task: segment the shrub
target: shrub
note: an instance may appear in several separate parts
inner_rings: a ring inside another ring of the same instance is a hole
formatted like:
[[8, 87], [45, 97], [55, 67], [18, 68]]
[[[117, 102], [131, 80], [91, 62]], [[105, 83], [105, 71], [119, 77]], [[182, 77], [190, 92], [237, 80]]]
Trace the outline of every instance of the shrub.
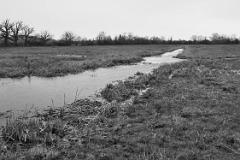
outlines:
[[108, 84], [101, 92], [102, 97], [106, 99], [107, 101], [111, 102], [115, 100], [119, 102], [124, 101], [128, 99], [133, 95], [136, 95], [137, 93], [135, 89], [126, 82], [119, 82], [119, 83], [115, 85], [111, 84]]
[[8, 119], [6, 125], [3, 127], [2, 134], [3, 139], [7, 142], [18, 142], [26, 144], [37, 144], [44, 143], [48, 145], [50, 145], [54, 143], [58, 140], [58, 138], [62, 137], [66, 134], [65, 129], [65, 125], [62, 121], [58, 120], [54, 121], [49, 121], [45, 122], [38, 119], [33, 118], [31, 119], [24, 120], [20, 119]]

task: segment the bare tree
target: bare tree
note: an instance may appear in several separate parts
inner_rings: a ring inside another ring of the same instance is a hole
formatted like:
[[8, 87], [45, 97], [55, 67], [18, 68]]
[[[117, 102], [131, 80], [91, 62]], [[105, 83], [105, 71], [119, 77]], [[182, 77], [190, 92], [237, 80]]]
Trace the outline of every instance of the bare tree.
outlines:
[[10, 40], [11, 30], [12, 26], [13, 28], [13, 23], [11, 23], [9, 19], [7, 19], [3, 21], [0, 25], [0, 31], [1, 31], [0, 35], [4, 40], [4, 45], [7, 46], [8, 46], [8, 41]]
[[68, 31], [66, 32], [62, 35], [62, 40], [64, 40], [66, 44], [71, 45], [73, 41], [75, 38], [75, 37], [74, 33]]
[[96, 38], [97, 41], [101, 41], [105, 39], [106, 37], [106, 33], [103, 31], [99, 33]]
[[34, 28], [32, 27], [30, 27], [26, 25], [26, 26], [23, 27], [23, 31], [24, 41], [25, 46], [27, 46], [29, 41], [30, 35], [34, 32]]
[[50, 41], [48, 40], [52, 39], [52, 35], [47, 31], [43, 31], [42, 33], [41, 31], [40, 38], [41, 40], [44, 44], [45, 45], [47, 41]]
[[197, 38], [198, 40], [197, 35], [192, 35], [191, 38], [192, 41], [197, 42]]
[[193, 35], [192, 34], [191, 39], [194, 43], [200, 43], [198, 42], [202, 43], [200, 42], [205, 41], [207, 40], [207, 37], [200, 35]]
[[21, 21], [17, 21], [19, 22], [14, 23], [12, 29], [11, 27], [13, 41], [15, 46], [19, 45], [18, 44], [19, 35], [23, 28], [23, 22]]

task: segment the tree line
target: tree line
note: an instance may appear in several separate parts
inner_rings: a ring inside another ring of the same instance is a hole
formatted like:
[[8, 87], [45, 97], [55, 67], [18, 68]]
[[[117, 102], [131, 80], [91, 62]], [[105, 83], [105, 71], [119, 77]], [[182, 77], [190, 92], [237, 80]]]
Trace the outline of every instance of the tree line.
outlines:
[[35, 31], [34, 27], [25, 24], [21, 21], [11, 22], [8, 18], [0, 23], [0, 45], [3, 46], [37, 46], [58, 45], [72, 45], [74, 40], [76, 40], [76, 38], [72, 32], [65, 32], [60, 40], [57, 40], [53, 39], [53, 35], [47, 31], [43, 31], [39, 33], [35, 33]]
[[158, 37], [157, 36], [151, 37], [144, 37], [133, 35], [132, 33], [128, 33], [120, 34], [114, 37], [108, 35], [104, 32], [100, 32], [96, 37], [92, 39], [82, 38], [78, 36], [72, 32], [68, 31], [63, 33], [60, 39], [54, 39], [52, 34], [47, 31], [43, 31], [39, 33], [36, 33], [34, 27], [25, 24], [21, 21], [11, 22], [8, 18], [0, 23], [0, 45], [3, 46], [57, 46], [80, 45], [113, 45], [148, 44], [239, 44], [240, 40], [235, 35], [229, 36], [216, 33], [213, 34], [209, 37], [198, 35], [193, 35], [190, 40], [173, 40], [172, 38], [166, 39], [162, 36]]

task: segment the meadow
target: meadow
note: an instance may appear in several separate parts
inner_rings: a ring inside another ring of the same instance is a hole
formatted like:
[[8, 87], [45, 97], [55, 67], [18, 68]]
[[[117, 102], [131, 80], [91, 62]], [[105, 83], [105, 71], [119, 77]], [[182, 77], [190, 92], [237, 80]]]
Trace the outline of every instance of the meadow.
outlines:
[[125, 46], [80, 46], [58, 47], [22, 47], [0, 48], [0, 78], [20, 78], [26, 76], [52, 77], [59, 76], [63, 76], [69, 74], [74, 74], [85, 71], [85, 70], [94, 69], [101, 67], [109, 67], [119, 65], [127, 64], [131, 64], [142, 61], [142, 57], [161, 54], [167, 51], [177, 49], [177, 46], [171, 45], [127, 45]]
[[65, 159], [110, 160], [114, 159], [119, 160], [125, 159], [136, 160], [236, 160], [240, 159], [240, 110], [239, 106], [240, 102], [240, 68], [239, 64], [240, 60], [239, 56], [240, 46], [236, 45], [193, 45], [184, 47], [186, 51], [177, 57], [188, 59], [186, 61], [170, 65], [165, 65], [160, 67], [149, 74], [143, 74], [139, 73], [125, 81], [114, 84], [109, 84], [102, 90], [101, 95], [106, 101], [104, 102], [95, 100], [83, 99], [57, 109], [49, 109], [44, 112], [37, 113], [31, 118], [21, 118], [9, 119], [7, 123], [2, 129], [2, 137], [0, 145], [1, 150], [0, 159], [42, 159], [46, 160]]

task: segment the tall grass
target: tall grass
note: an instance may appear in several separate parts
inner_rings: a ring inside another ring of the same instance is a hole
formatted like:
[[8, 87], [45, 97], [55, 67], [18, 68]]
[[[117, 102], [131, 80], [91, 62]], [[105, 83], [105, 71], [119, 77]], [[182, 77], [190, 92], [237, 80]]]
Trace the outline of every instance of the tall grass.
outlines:
[[51, 145], [57, 142], [59, 137], [60, 139], [62, 136], [63, 138], [66, 133], [66, 124], [60, 120], [58, 119], [54, 121], [48, 121], [46, 122], [39, 119], [34, 118], [31, 118], [27, 119], [8, 119], [5, 126], [3, 127], [2, 134], [3, 139], [8, 143], [15, 142], [32, 145], [41, 144]]

